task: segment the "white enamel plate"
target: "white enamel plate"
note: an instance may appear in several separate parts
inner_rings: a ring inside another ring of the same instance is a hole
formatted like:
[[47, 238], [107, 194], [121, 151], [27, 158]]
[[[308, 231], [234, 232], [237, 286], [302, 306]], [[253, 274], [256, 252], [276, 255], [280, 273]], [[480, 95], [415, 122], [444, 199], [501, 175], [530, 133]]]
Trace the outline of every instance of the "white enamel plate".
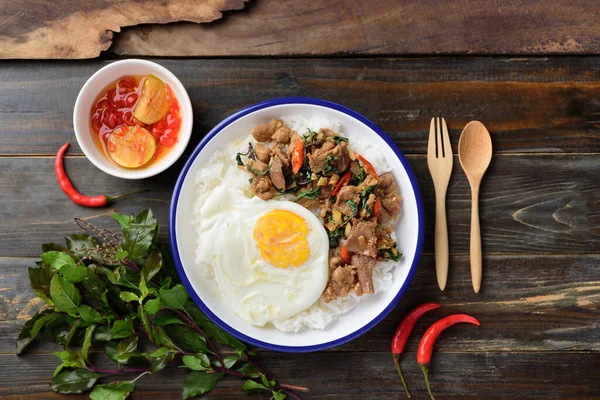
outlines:
[[[417, 181], [407, 160], [391, 139], [373, 123], [355, 111], [331, 102], [308, 98], [282, 98], [268, 101], [251, 106], [229, 117], [210, 131], [197, 147], [185, 165], [176, 184], [171, 204], [169, 226], [171, 245], [175, 263], [182, 281], [192, 298], [205, 314], [223, 329], [238, 338], [253, 345], [271, 350], [287, 352], [305, 352], [322, 350], [343, 344], [361, 335], [373, 327], [385, 317], [401, 299], [411, 282], [416, 270], [421, 253], [424, 234], [424, 221], [423, 206]], [[247, 136], [253, 127], [273, 119], [299, 115], [309, 117], [320, 116], [339, 122], [344, 135], [358, 136], [379, 149], [392, 171], [402, 197], [401, 215], [394, 227], [398, 238], [398, 249], [403, 255], [392, 272], [394, 281], [389, 291], [368, 296], [353, 309], [322, 330], [307, 330], [296, 333], [282, 332], [271, 326], [258, 327], [248, 324], [226, 307], [215, 282], [203, 278], [195, 263], [196, 234], [194, 224], [193, 205], [196, 195], [195, 176], [212, 154], [227, 143]]]

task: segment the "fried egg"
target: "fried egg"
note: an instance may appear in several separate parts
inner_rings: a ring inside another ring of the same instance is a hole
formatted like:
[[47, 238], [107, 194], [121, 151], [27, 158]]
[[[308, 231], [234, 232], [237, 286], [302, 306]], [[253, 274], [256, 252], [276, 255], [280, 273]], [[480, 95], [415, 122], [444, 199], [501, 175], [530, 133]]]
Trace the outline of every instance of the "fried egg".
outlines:
[[198, 261], [212, 266], [223, 299], [227, 306], [248, 323], [257, 326], [262, 326], [270, 322], [282, 321], [305, 310], [319, 299], [328, 281], [328, 236], [319, 219], [310, 211], [291, 201], [264, 200], [246, 197], [241, 190], [220, 185], [213, 190], [201, 209]]

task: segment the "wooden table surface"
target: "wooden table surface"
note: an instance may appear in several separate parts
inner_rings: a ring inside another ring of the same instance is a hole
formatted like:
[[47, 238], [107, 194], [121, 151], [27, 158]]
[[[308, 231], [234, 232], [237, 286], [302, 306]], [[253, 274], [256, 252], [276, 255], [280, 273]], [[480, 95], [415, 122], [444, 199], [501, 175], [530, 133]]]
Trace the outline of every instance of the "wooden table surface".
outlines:
[[[310, 399], [401, 399], [403, 392], [388, 351], [391, 335], [407, 310], [425, 301], [439, 301], [444, 308], [425, 316], [418, 330], [449, 312], [467, 312], [481, 320], [481, 327], [457, 326], [440, 337], [429, 373], [437, 399], [501, 399], [600, 398], [600, 56], [600, 35], [593, 1], [558, 2], [546, 8], [534, 1], [499, 2], [487, 12], [468, 0], [455, 1], [446, 14], [434, 16], [440, 5], [406, 2], [390, 17], [391, 1], [378, 0], [379, 8], [367, 9], [366, 2], [315, 0], [305, 16], [288, 0], [289, 10], [258, 0], [219, 22], [203, 26], [188, 24], [135, 27], [114, 38], [115, 45], [99, 59], [80, 61], [0, 61], [0, 398], [55, 399], [64, 397], [50, 392], [49, 383], [57, 359], [51, 354], [58, 348], [48, 345], [33, 345], [24, 356], [15, 356], [15, 341], [23, 322], [42, 305], [29, 287], [27, 270], [40, 256], [42, 243], [58, 240], [78, 229], [72, 218], [82, 216], [100, 226], [115, 226], [108, 217], [113, 210], [129, 214], [150, 206], [158, 216], [166, 242], [167, 215], [173, 187], [184, 159], [156, 178], [131, 182], [107, 176], [88, 162], [75, 142], [71, 121], [74, 102], [80, 88], [92, 73], [122, 55], [218, 55], [214, 58], [155, 59], [177, 75], [188, 90], [194, 109], [194, 132], [186, 154], [224, 117], [255, 102], [282, 96], [312, 96], [341, 103], [365, 115], [387, 131], [406, 154], [419, 180], [426, 211], [426, 241], [419, 269], [407, 295], [385, 321], [351, 343], [324, 352], [294, 355], [260, 351], [260, 358], [266, 368], [287, 383], [311, 387]], [[495, 153], [481, 190], [481, 215], [484, 267], [482, 293], [472, 292], [469, 267], [470, 192], [457, 158], [447, 198], [451, 258], [447, 290], [440, 293], [435, 278], [433, 251], [434, 194], [425, 159], [430, 117], [446, 117], [455, 153], [461, 130], [469, 120], [480, 119], [491, 132]], [[56, 150], [67, 140], [73, 143], [65, 162], [75, 185], [83, 194], [117, 193], [145, 187], [152, 191], [121, 200], [111, 208], [87, 209], [71, 203], [57, 186], [52, 167]], [[175, 368], [141, 379], [131, 399], [179, 399], [185, 373]], [[416, 360], [417, 334], [409, 342], [402, 364], [416, 399], [427, 398]], [[244, 399], [238, 380], [226, 378], [205, 398], [214, 399]], [[310, 50], [301, 38], [264, 26], [270, 15], [278, 23], [307, 28], [298, 32], [319, 42]], [[244, 31], [247, 43], [269, 36], [269, 51], [241, 52], [235, 39]], [[424, 27], [423, 19], [441, 19], [448, 16], [443, 27]], [[232, 47], [223, 48], [202, 38], [204, 32]], [[508, 15], [531, 31], [502, 24]], [[466, 15], [479, 16], [475, 27], [466, 27]], [[433, 56], [449, 52], [455, 56]], [[473, 52], [481, 56], [458, 54]]]

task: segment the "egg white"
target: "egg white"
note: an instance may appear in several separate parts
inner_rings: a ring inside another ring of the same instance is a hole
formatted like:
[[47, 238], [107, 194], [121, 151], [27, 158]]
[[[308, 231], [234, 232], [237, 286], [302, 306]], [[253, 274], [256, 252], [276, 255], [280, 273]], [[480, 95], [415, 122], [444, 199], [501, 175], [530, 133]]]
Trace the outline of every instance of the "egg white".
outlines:
[[[201, 216], [198, 242], [199, 248], [197, 261], [212, 266], [225, 304], [244, 320], [253, 325], [262, 326], [269, 322], [282, 321], [307, 309], [319, 299], [328, 281], [328, 236], [320, 221], [312, 212], [293, 202], [272, 200], [266, 201], [256, 197], [248, 199], [241, 190], [229, 188], [224, 184], [213, 189], [200, 211]], [[309, 258], [300, 267], [278, 268], [263, 260], [253, 234], [254, 227], [258, 219], [266, 213], [275, 210], [286, 210], [294, 213], [304, 220], [310, 230], [306, 237], [310, 250]]]

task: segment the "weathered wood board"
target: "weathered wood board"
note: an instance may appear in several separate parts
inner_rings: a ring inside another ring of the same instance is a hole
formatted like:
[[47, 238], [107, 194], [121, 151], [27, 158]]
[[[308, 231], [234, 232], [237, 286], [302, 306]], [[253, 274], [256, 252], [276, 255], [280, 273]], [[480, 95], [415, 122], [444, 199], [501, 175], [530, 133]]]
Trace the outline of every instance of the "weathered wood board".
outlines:
[[[529, 59], [445, 57], [441, 58], [363, 59], [304, 59], [156, 60], [177, 75], [188, 90], [194, 110], [194, 131], [188, 150], [188, 154], [206, 133], [227, 116], [254, 103], [275, 97], [296, 96], [318, 97], [340, 103], [361, 113], [379, 125], [394, 138], [405, 154], [426, 154], [430, 117], [441, 116], [448, 120], [455, 152], [460, 133], [465, 124], [472, 119], [480, 119], [492, 131], [495, 153], [591, 153], [600, 151], [600, 104], [597, 100], [600, 89], [600, 57], [533, 58]], [[72, 127], [73, 105], [80, 89], [91, 75], [109, 62], [44, 62], [43, 66], [16, 61], [1, 63], [0, 68], [0, 150], [5, 155], [53, 155], [66, 140], [73, 142], [68, 154], [82, 154], [75, 141]]]
[[3, 0], [0, 4], [0, 58], [11, 59], [77, 59], [98, 57], [101, 51], [107, 50], [111, 45], [114, 32], [119, 32], [122, 27], [140, 24], [163, 24], [176, 21], [189, 21], [197, 23], [211, 22], [222, 17], [222, 11], [241, 9], [247, 0], [144, 0], [140, 1], [120, 0], [115, 1], [107, 0], [82, 1], [60, 0], [45, 1], [29, 0], [16, 1]]
[[[600, 368], [600, 356], [596, 353], [583, 352], [545, 353], [517, 352], [513, 353], [491, 352], [442, 352], [433, 357], [430, 379], [434, 395], [439, 399], [461, 400], [466, 399], [596, 399], [600, 397], [600, 383], [593, 372]], [[275, 372], [282, 382], [312, 388], [304, 399], [339, 399], [362, 400], [398, 399], [406, 398], [390, 356], [388, 352], [348, 353], [313, 353], [296, 355], [269, 352], [261, 356], [261, 361], [267, 370]], [[11, 355], [0, 355], [0, 365], [11, 367], [0, 369], [0, 395], [4, 399], [48, 400], [53, 399], [79, 400], [88, 399], [88, 395], [61, 395], [50, 392], [49, 383], [56, 364], [56, 357], [49, 355], [33, 355], [22, 357]], [[181, 399], [181, 389], [186, 375], [184, 369], [170, 368], [157, 375], [143, 376], [137, 384], [136, 390], [128, 399], [134, 400]], [[403, 359], [402, 367], [411, 388], [414, 400], [424, 400], [428, 399], [421, 371], [416, 362], [414, 352], [408, 352]], [[250, 397], [241, 393], [242, 382], [234, 378], [227, 378], [202, 399], [243, 400], [269, 398], [259, 395]], [[133, 374], [126, 379], [136, 378]]]
[[510, 55], [555, 54], [592, 54], [600, 52], [600, 28], [598, 24], [600, 9], [597, 0], [555, 0], [550, 2], [537, 0], [459, 0], [449, 1], [427, 0], [370, 0], [366, 1], [346, 0], [288, 0], [266, 1], [258, 0], [244, 12], [228, 15], [226, 23], [201, 25], [193, 24], [178, 24], [166, 27], [144, 26], [129, 28], [117, 36], [111, 51], [119, 55], [194, 56], [295, 56], [437, 54], [506, 54]]
[[[492, 1], [462, 0], [450, 2], [412, 0], [400, 2], [393, 0], [354, 1], [350, 0], [281, 0], [250, 3], [245, 12], [227, 14], [227, 23], [197, 24], [221, 18], [221, 11], [243, 8], [246, 0], [106, 0], [78, 2], [63, 0], [44, 2], [32, 0], [16, 1], [4, 0], [0, 5], [0, 58], [95, 58], [104, 50], [126, 56], [282, 56], [440, 54], [587, 54], [600, 52], [600, 30], [596, 21], [600, 10], [595, 0], [541, 2], [537, 0]], [[190, 21], [195, 23], [163, 24], [175, 21]]]

